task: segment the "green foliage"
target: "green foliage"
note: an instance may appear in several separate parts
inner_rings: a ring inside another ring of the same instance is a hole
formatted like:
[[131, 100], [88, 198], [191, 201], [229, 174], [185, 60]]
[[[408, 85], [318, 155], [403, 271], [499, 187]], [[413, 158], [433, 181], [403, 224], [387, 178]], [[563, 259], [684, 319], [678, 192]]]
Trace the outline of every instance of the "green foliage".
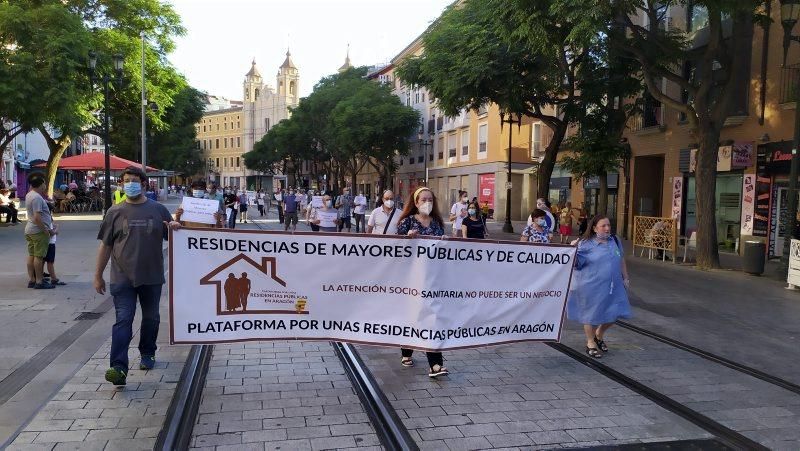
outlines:
[[110, 108], [117, 135], [123, 143], [120, 130], [128, 117], [138, 115], [141, 81], [140, 68], [140, 31], [148, 36], [146, 62], [148, 99], [159, 106], [158, 112], [150, 114], [149, 121], [157, 129], [166, 129], [168, 123], [163, 120], [165, 112], [172, 106], [173, 98], [185, 88], [185, 81], [167, 61], [166, 55], [173, 47], [173, 37], [183, 33], [179, 18], [170, 5], [157, 0], [0, 0], [0, 117], [23, 124], [27, 129], [37, 128], [43, 132], [50, 148], [47, 173], [52, 181], [57, 163], [71, 139], [97, 127], [101, 122], [102, 94], [92, 87], [88, 69], [88, 54], [91, 49], [98, 53], [97, 77], [114, 76], [112, 54], [122, 54], [125, 60], [123, 74], [128, 83], [120, 87], [112, 86], [112, 102]]
[[154, 132], [148, 150], [148, 165], [158, 168], [163, 168], [190, 175], [202, 172], [205, 164], [203, 152], [196, 143], [196, 130], [195, 125], [202, 119], [204, 104], [202, 93], [191, 87], [186, 87], [173, 98], [173, 103], [166, 111], [162, 119], [166, 127]]
[[406, 154], [408, 150], [407, 138], [418, 129], [420, 118], [416, 110], [403, 105], [389, 89], [365, 78], [367, 68], [353, 68], [341, 74], [332, 75], [321, 79], [310, 96], [301, 100], [299, 106], [292, 111], [291, 118], [278, 123], [255, 145], [253, 151], [244, 154], [246, 167], [272, 173], [277, 164], [288, 162], [312, 161], [335, 166], [354, 175], [367, 163], [380, 168], [390, 166], [395, 153]]

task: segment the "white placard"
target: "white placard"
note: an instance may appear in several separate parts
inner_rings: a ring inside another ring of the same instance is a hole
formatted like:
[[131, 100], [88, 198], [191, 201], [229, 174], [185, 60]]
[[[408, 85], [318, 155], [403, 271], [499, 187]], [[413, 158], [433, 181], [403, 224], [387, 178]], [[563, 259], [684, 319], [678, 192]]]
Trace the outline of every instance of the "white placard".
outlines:
[[214, 199], [206, 199], [184, 196], [181, 205], [183, 212], [181, 216], [181, 220], [191, 222], [207, 224], [217, 224], [214, 214], [219, 212], [219, 201]]
[[328, 228], [335, 227], [338, 225], [336, 223], [338, 219], [338, 211], [331, 211], [317, 210], [315, 214], [316, 218], [320, 220], [319, 227], [326, 227]]
[[430, 350], [444, 350], [523, 341], [557, 341], [560, 337], [563, 314], [576, 251], [574, 247], [484, 240], [444, 240], [432, 237], [419, 238], [373, 235], [232, 231], [212, 229], [181, 229], [170, 232], [170, 342], [180, 344], [214, 343], [279, 339], [332, 340]]
[[312, 196], [312, 207], [317, 208], [322, 208], [323, 206], [323, 196], [315, 195], [316, 196]]

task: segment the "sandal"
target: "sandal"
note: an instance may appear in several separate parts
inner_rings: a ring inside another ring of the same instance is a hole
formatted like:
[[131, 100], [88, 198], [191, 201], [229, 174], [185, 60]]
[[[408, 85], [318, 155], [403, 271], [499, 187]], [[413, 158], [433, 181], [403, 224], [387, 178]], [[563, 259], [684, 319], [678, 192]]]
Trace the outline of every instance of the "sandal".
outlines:
[[430, 368], [429, 377], [434, 378], [440, 376], [449, 374], [449, 372], [446, 368], [441, 365], [437, 364], [435, 364]]
[[51, 279], [50, 283], [53, 285], [60, 286], [66, 285], [66, 283], [61, 281], [59, 280], [61, 279]]
[[587, 347], [586, 350], [587, 355], [588, 355], [593, 358], [597, 359], [602, 358], [602, 352], [597, 348], [593, 348]]
[[402, 357], [401, 360], [401, 365], [405, 367], [410, 367], [414, 365], [414, 363], [411, 357]]
[[595, 336], [594, 340], [598, 347], [603, 353], [607, 353], [609, 351], [608, 347], [603, 340], [596, 337]]

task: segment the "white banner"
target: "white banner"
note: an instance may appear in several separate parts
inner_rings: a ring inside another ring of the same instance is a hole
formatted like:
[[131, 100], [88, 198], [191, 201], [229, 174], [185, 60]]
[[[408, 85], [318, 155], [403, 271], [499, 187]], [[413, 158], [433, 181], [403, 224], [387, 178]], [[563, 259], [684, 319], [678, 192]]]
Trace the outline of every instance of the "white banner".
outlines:
[[755, 184], [756, 182], [754, 174], [745, 174], [743, 177], [742, 202], [741, 221], [740, 235], [753, 235], [754, 216], [755, 208]]
[[264, 232], [210, 229], [182, 229], [171, 232], [169, 264], [171, 343], [188, 344], [284, 339], [327, 340], [405, 347], [423, 350], [443, 350], [522, 341], [557, 341], [560, 337], [563, 314], [575, 256], [575, 247], [517, 242], [343, 234]]
[[217, 224], [213, 214], [219, 213], [219, 201], [212, 199], [204, 199], [184, 196], [182, 200], [181, 207], [183, 211], [181, 219], [183, 221], [193, 222], [207, 224]]

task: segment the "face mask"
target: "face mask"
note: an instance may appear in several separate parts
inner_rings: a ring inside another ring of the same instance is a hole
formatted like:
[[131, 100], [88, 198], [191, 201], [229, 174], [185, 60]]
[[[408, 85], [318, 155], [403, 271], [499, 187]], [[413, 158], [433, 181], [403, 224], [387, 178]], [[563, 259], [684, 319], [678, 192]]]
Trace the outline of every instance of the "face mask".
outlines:
[[333, 202], [329, 200], [330, 201], [326, 201], [325, 203], [328, 208], [332, 208], [333, 204]]
[[471, 217], [472, 216], [476, 214], [476, 210], [474, 209], [468, 209], [468, 213]]
[[213, 192], [212, 191], [212, 189], [211, 188], [207, 188], [206, 192], [207, 191], [209, 193]]
[[204, 197], [204, 192], [203, 190], [195, 189], [197, 190], [193, 190], [193, 197], [198, 198]]
[[138, 197], [142, 191], [142, 187], [140, 183], [136, 182], [126, 182], [123, 186], [124, 191], [127, 197], [132, 198]]
[[393, 208], [394, 206], [394, 200], [390, 200], [384, 200], [383, 203], [386, 208]]
[[426, 201], [420, 206], [418, 206], [418, 209], [421, 214], [427, 216], [431, 213], [433, 208], [432, 201]]
[[290, 191], [289, 194], [289, 195], [293, 195], [296, 193], [294, 191]]
[[468, 201], [468, 197], [462, 197], [461, 200], [464, 204], [465, 203]]
[[535, 222], [541, 227], [545, 227], [547, 223], [546, 224], [546, 220], [542, 219], [539, 219]]
[[610, 238], [610, 232], [597, 232], [596, 235], [599, 239], [606, 240], [609, 238]]

